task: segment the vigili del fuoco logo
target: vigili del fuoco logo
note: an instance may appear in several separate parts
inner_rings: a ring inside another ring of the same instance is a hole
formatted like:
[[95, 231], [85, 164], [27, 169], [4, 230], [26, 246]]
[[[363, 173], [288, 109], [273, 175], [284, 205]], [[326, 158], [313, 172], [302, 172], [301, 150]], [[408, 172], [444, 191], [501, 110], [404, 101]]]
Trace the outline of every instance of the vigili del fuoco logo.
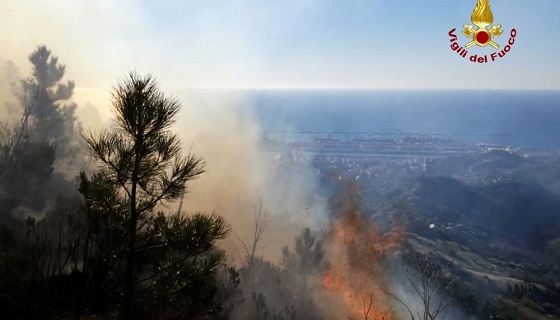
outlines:
[[489, 0], [477, 0], [477, 4], [472, 13], [471, 20], [474, 26], [465, 24], [462, 34], [470, 40], [462, 46], [459, 43], [455, 28], [451, 29], [449, 33], [451, 45], [451, 49], [465, 59], [469, 53], [468, 49], [475, 45], [479, 47], [485, 47], [490, 46], [497, 50], [490, 54], [472, 54], [468, 57], [471, 62], [486, 63], [495, 61], [499, 58], [503, 58], [511, 49], [514, 44], [517, 33], [516, 29], [511, 29], [509, 39], [506, 45], [501, 48], [498, 38], [504, 33], [500, 24], [492, 25], [494, 21], [494, 17], [490, 7]]

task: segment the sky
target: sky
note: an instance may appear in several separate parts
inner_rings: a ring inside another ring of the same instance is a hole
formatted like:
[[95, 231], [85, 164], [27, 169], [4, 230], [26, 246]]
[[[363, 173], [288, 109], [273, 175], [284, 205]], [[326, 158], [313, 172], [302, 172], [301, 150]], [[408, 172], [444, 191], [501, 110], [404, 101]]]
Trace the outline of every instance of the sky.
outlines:
[[[495, 24], [501, 24], [505, 33], [494, 41], [505, 47], [511, 28], [517, 29], [515, 43], [504, 58], [484, 64], [473, 63], [450, 50], [449, 30], [456, 27], [460, 45], [470, 41], [460, 33], [464, 24], [471, 24], [470, 17], [477, 0], [429, 0], [425, 1], [397, 0], [236, 0], [177, 0], [173, 1], [109, 0], [0, 0], [0, 58], [13, 61], [27, 74], [29, 66], [27, 56], [39, 45], [46, 44], [67, 68], [67, 78], [76, 80], [78, 94], [108, 89], [131, 70], [155, 75], [164, 88], [257, 88], [434, 89], [560, 89], [560, 0], [490, 0]], [[469, 54], [488, 55], [496, 50], [490, 47], [475, 47], [469, 48]]]
[[[81, 109], [89, 101], [106, 118], [111, 117], [110, 89], [131, 70], [155, 76], [165, 93], [191, 88], [400, 89], [560, 89], [560, 0], [490, 0], [496, 24], [501, 24], [504, 34], [495, 41], [503, 47], [512, 28], [517, 30], [516, 42], [504, 58], [484, 64], [472, 63], [451, 50], [448, 32], [455, 27], [461, 45], [470, 40], [460, 34], [463, 24], [469, 24], [476, 0], [178, 0], [0, 0], [0, 68], [9, 60], [19, 67], [20, 76], [30, 75], [29, 54], [40, 45], [46, 45], [66, 68], [66, 79], [73, 79], [77, 86], [73, 98]], [[310, 207], [311, 217], [319, 217], [326, 207], [322, 198], [315, 199], [315, 181], [306, 175], [283, 174], [284, 185], [270, 175], [277, 163], [264, 161], [256, 148], [260, 140], [258, 124], [250, 116], [233, 115], [228, 106], [251, 104], [245, 97], [215, 96], [215, 100], [200, 104], [195, 100], [180, 101], [190, 107], [182, 109], [184, 122], [178, 121], [184, 141], [195, 141], [188, 147], [207, 161], [209, 170], [194, 186], [189, 201], [191, 208], [208, 212], [226, 213], [232, 224], [253, 226], [246, 213], [254, 211], [254, 203], [246, 195], [262, 195], [272, 212], [299, 212]], [[0, 102], [10, 93], [7, 83], [14, 75], [0, 70]], [[495, 49], [472, 47], [468, 54], [490, 55]], [[292, 241], [296, 227], [278, 237]], [[93, 114], [82, 122], [100, 119]], [[269, 240], [280, 248], [287, 243]], [[287, 197], [278, 198], [286, 190]], [[227, 188], [234, 182], [237, 188]]]

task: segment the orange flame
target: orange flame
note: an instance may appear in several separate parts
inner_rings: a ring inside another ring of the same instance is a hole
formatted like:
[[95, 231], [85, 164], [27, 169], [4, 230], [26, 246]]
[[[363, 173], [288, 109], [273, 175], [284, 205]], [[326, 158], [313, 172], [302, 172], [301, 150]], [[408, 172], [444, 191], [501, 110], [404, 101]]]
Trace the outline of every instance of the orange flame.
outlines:
[[385, 287], [384, 266], [384, 259], [390, 251], [400, 243], [400, 232], [395, 231], [388, 235], [382, 236], [372, 221], [361, 213], [357, 204], [360, 198], [358, 189], [354, 186], [351, 190], [350, 199], [346, 201], [335, 222], [329, 235], [329, 250], [328, 255], [329, 267], [323, 276], [322, 284], [324, 288], [341, 296], [343, 302], [348, 307], [351, 319], [384, 320], [395, 319], [388, 313], [391, 308], [388, 299], [379, 288]]

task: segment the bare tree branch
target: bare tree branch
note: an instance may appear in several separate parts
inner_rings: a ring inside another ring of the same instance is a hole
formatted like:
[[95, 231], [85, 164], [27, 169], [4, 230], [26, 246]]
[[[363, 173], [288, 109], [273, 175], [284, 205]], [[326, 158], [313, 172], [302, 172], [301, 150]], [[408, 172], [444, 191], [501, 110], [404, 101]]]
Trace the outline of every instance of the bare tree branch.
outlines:
[[[403, 260], [401, 260], [401, 268], [407, 280], [408, 284], [412, 287], [412, 291], [421, 301], [421, 305], [416, 305], [415, 312], [420, 320], [434, 320], [438, 319], [443, 320], [445, 317], [445, 312], [452, 303], [454, 298], [450, 295], [450, 290], [456, 278], [447, 279], [441, 267], [434, 262], [426, 255], [422, 255], [420, 262], [414, 263], [414, 268], [417, 271], [411, 271], [405, 265]], [[412, 320], [414, 320], [415, 316], [411, 308], [401, 299], [394, 294], [382, 288], [383, 292], [394, 299], [406, 308]]]

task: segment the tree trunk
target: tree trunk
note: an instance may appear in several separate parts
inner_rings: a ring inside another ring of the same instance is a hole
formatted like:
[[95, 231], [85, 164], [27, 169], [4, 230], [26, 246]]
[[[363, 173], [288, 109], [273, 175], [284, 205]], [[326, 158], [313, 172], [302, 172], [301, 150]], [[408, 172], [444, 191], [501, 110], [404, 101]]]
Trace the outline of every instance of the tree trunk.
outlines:
[[[134, 319], [132, 312], [132, 303], [134, 291], [134, 284], [133, 273], [135, 265], [136, 237], [136, 232], [137, 216], [135, 210], [132, 210], [135, 212], [131, 212], [131, 218], [129, 226], [129, 238], [127, 258], [127, 265], [125, 273], [124, 295], [123, 308], [123, 319], [127, 320]], [[135, 197], [134, 194], [131, 198], [131, 202], [135, 203]], [[135, 191], [134, 187], [132, 189], [134, 193]]]
[[141, 157], [142, 136], [136, 138], [135, 153], [135, 161], [131, 181], [130, 214], [131, 214], [129, 226], [129, 237], [127, 259], [127, 264], [125, 274], [123, 305], [123, 319], [128, 320], [136, 318], [133, 312], [134, 280], [133, 274], [134, 274], [136, 250], [136, 230], [139, 214], [136, 204], [137, 200], [137, 194], [138, 174]]

